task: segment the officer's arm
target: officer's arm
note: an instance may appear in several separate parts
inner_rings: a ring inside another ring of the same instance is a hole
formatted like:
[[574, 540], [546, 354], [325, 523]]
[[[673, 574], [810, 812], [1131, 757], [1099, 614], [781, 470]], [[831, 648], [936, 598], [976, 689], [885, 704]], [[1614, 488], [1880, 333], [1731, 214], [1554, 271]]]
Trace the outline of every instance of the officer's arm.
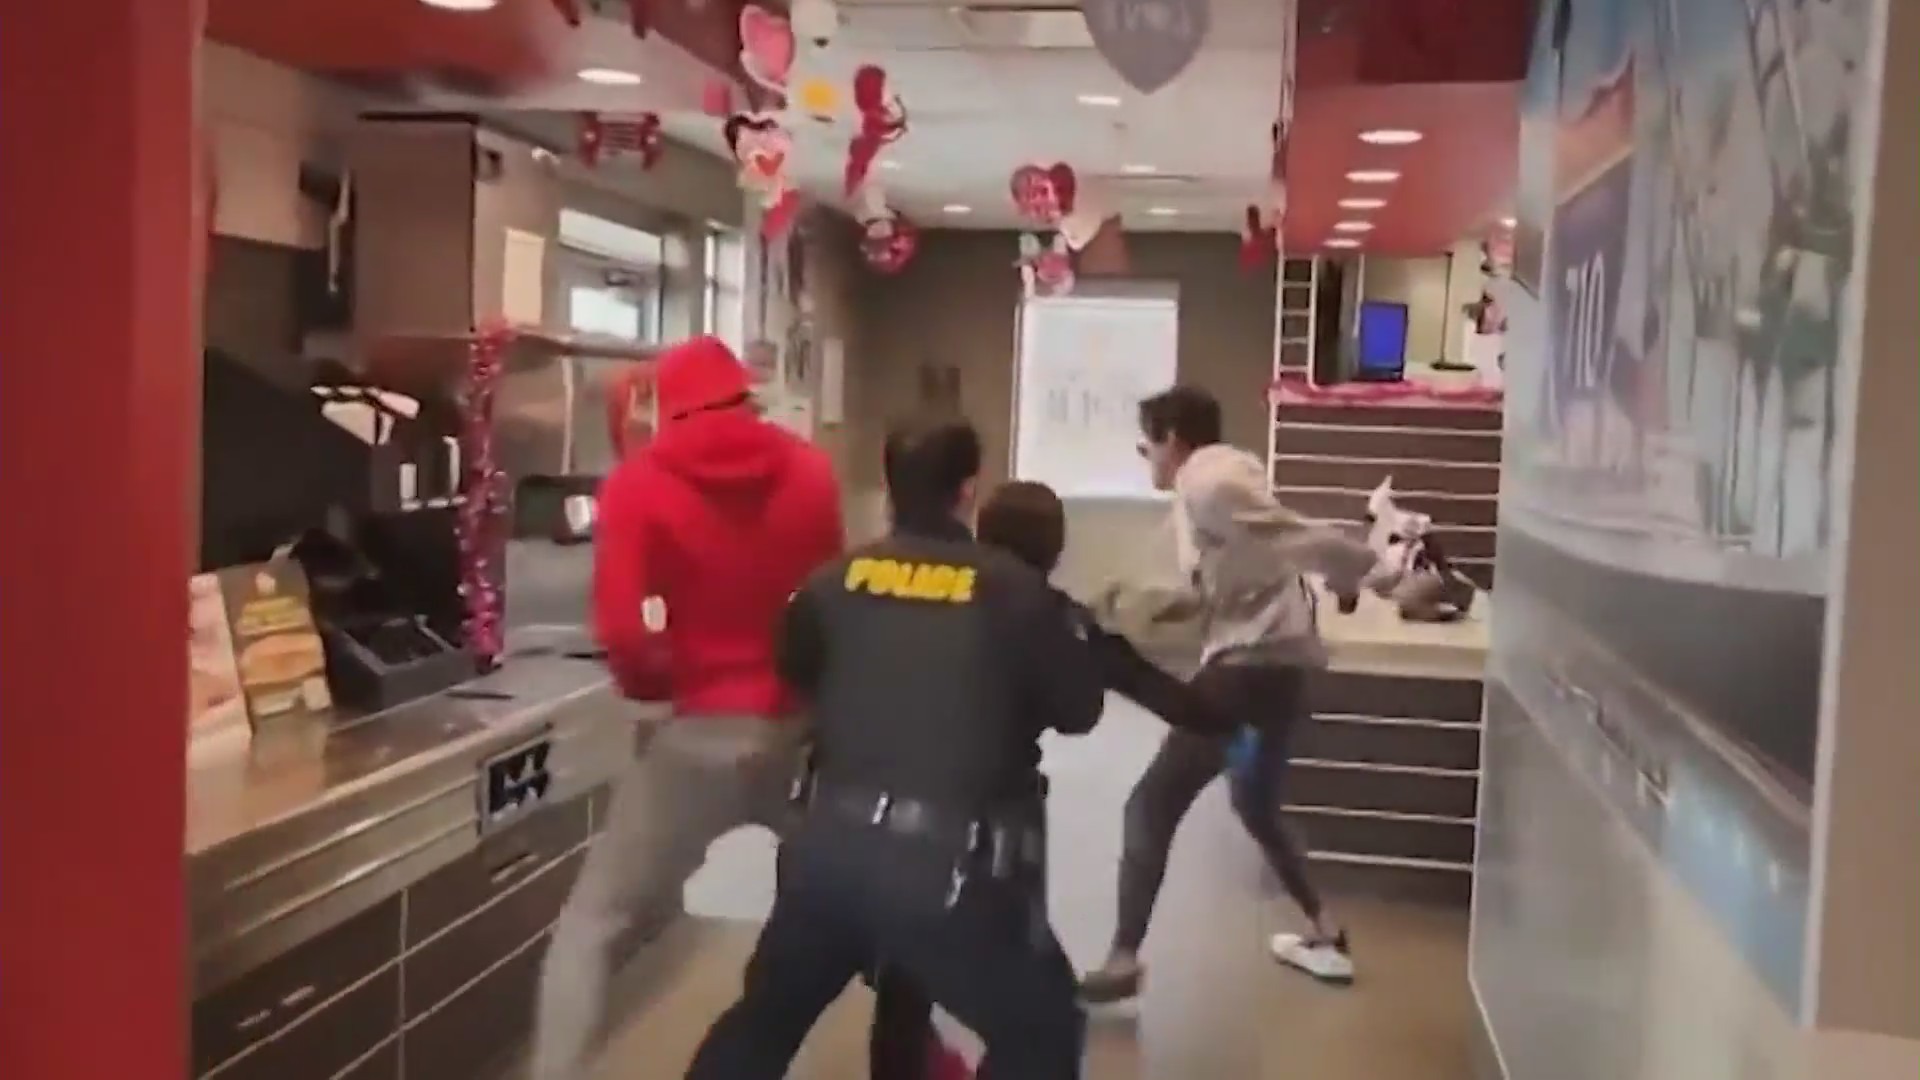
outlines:
[[783, 681], [802, 697], [811, 698], [817, 690], [826, 661], [827, 643], [819, 599], [811, 590], [803, 588], [791, 598], [783, 614], [775, 642], [776, 668]]
[[1050, 727], [1065, 734], [1085, 734], [1096, 725], [1104, 708], [1105, 685], [1098, 662], [1088, 642], [1088, 628], [1081, 620], [1084, 614], [1072, 608], [1063, 609], [1044, 581], [1036, 580], [1020, 590], [1017, 609], [1020, 631], [1020, 656], [1028, 700], [1036, 713], [1037, 727]]

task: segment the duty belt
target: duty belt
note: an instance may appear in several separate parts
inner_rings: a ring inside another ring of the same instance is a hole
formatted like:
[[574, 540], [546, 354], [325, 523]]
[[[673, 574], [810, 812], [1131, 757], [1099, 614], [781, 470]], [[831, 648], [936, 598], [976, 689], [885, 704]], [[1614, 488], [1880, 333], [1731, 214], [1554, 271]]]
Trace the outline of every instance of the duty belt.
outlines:
[[953, 886], [947, 901], [955, 903], [970, 873], [979, 872], [994, 880], [1011, 880], [1044, 858], [1043, 813], [1036, 808], [1010, 808], [1004, 813], [970, 816], [921, 800], [895, 796], [881, 790], [819, 783], [812, 792], [812, 807], [847, 821], [930, 842], [953, 852], [956, 857]]

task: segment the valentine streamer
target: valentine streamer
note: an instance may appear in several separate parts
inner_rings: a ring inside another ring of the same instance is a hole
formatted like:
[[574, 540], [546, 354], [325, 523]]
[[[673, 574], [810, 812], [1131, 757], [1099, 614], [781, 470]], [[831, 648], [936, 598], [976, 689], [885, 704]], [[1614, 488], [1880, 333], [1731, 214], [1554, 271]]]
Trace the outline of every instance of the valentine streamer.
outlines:
[[864, 220], [861, 247], [863, 258], [871, 268], [882, 274], [892, 275], [901, 272], [917, 253], [919, 230], [912, 222], [889, 209]]
[[1275, 221], [1265, 216], [1258, 205], [1250, 205], [1246, 208], [1239, 257], [1239, 267], [1244, 272], [1251, 273], [1274, 261], [1278, 253], [1278, 227]]
[[1056, 235], [1050, 243], [1044, 243], [1036, 234], [1026, 233], [1020, 237], [1020, 256], [1016, 263], [1020, 273], [1025, 294], [1030, 297], [1045, 297], [1065, 295], [1072, 292], [1076, 279], [1071, 253], [1065, 238]]
[[570, 27], [581, 27], [583, 20], [579, 0], [551, 0], [552, 5]]
[[651, 33], [652, 23], [651, 0], [628, 0], [630, 30], [635, 37], [644, 40]]
[[1010, 191], [1017, 210], [1035, 224], [1052, 227], [1074, 211], [1078, 193], [1077, 175], [1070, 165], [1058, 163], [1049, 167], [1030, 164], [1016, 169], [1010, 179]]
[[739, 27], [742, 46], [740, 61], [744, 74], [757, 86], [780, 95], [785, 95], [795, 58], [795, 41], [788, 19], [750, 3], [741, 9]]
[[470, 345], [467, 371], [459, 396], [463, 472], [460, 489], [463, 499], [456, 525], [461, 564], [461, 591], [466, 609], [465, 640], [483, 672], [496, 668], [503, 651], [505, 525], [508, 519], [507, 478], [496, 462], [493, 441], [495, 395], [514, 332], [505, 322], [495, 320], [480, 328]]
[[862, 65], [853, 76], [853, 92], [859, 127], [850, 144], [843, 178], [845, 195], [851, 197], [863, 184], [882, 149], [904, 136], [908, 129], [907, 114], [903, 104], [896, 95], [889, 93], [887, 72], [881, 66]]
[[650, 170], [657, 165], [664, 151], [664, 139], [660, 117], [657, 113], [648, 112], [636, 114], [613, 114], [584, 113], [581, 117], [578, 146], [579, 158], [591, 169], [610, 156], [637, 156], [643, 170]]

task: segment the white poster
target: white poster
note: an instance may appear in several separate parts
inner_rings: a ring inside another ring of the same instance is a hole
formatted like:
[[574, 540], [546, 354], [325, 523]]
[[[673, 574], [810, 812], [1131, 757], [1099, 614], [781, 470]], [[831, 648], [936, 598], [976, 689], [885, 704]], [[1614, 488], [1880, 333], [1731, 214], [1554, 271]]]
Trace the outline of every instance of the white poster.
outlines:
[[1178, 371], [1178, 299], [1169, 293], [1139, 296], [1073, 296], [1028, 299], [1021, 308], [1016, 405], [1015, 476], [1049, 484], [1063, 497], [1154, 498], [1145, 463], [1139, 458], [1138, 402], [1173, 385]]

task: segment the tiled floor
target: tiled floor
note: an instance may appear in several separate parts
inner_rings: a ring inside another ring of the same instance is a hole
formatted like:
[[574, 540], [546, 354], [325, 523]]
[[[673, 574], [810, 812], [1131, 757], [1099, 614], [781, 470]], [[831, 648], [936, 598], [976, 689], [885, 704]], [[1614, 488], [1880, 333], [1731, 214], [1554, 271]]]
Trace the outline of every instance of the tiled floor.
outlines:
[[[1350, 990], [1328, 990], [1275, 966], [1264, 956], [1263, 937], [1294, 916], [1272, 897], [1251, 843], [1238, 831], [1218, 786], [1206, 793], [1181, 833], [1148, 953], [1150, 988], [1135, 1011], [1095, 1018], [1087, 1074], [1090, 1080], [1175, 1080], [1300, 1077], [1322, 1080], [1467, 1080], [1470, 1005], [1464, 980], [1466, 916], [1352, 900], [1340, 905], [1353, 929], [1362, 982]], [[630, 974], [600, 1074], [601, 1080], [677, 1077], [709, 1022], [729, 1002], [771, 890], [771, 843], [764, 836], [743, 833], [718, 844], [708, 867], [688, 890], [691, 917], [669, 934]], [[1047, 764], [1053, 779], [1054, 921], [1077, 964], [1096, 961], [1110, 929], [1120, 806], [1162, 732], [1156, 721], [1117, 703], [1095, 735], [1050, 746]], [[855, 987], [821, 1024], [791, 1076], [795, 1080], [853, 1080], [864, 1075], [866, 991]]]

